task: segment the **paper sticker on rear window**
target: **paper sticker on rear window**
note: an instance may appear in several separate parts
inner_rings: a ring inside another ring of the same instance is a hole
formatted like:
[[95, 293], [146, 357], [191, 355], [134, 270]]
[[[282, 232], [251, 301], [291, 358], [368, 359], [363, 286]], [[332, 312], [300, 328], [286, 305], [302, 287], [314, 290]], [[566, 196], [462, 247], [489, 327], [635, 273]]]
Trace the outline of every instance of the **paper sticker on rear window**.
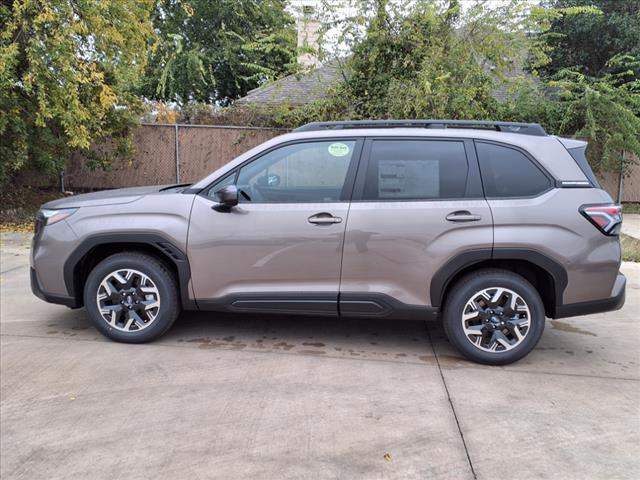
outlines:
[[328, 153], [333, 156], [337, 157], [341, 157], [349, 154], [349, 146], [343, 143], [334, 143], [328, 146]]

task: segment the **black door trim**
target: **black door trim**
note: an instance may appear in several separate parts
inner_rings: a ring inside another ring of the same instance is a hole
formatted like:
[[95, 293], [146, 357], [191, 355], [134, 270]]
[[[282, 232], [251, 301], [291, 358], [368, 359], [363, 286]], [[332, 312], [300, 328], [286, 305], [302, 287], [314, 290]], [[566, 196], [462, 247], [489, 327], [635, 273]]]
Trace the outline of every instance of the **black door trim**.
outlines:
[[439, 309], [424, 305], [419, 305], [407, 304], [385, 294], [370, 292], [366, 293], [348, 292], [341, 292], [339, 296], [339, 306], [340, 316], [347, 317], [358, 317], [413, 320], [434, 320], [438, 317]]
[[327, 316], [338, 316], [337, 302], [338, 296], [337, 292], [281, 292], [277, 293], [269, 292], [254, 292], [252, 293], [236, 293], [213, 299], [197, 299], [199, 310], [225, 312], [245, 312], [281, 314], [297, 314]]
[[410, 319], [431, 320], [437, 317], [438, 309], [427, 306], [406, 304], [385, 294], [379, 293], [359, 293], [347, 292], [343, 293], [319, 292], [283, 292], [279, 293], [261, 292], [254, 293], [239, 293], [231, 294], [215, 299], [197, 299], [200, 310], [224, 312], [254, 312], [278, 314], [291, 314], [321, 316], [359, 317], [397, 319]]

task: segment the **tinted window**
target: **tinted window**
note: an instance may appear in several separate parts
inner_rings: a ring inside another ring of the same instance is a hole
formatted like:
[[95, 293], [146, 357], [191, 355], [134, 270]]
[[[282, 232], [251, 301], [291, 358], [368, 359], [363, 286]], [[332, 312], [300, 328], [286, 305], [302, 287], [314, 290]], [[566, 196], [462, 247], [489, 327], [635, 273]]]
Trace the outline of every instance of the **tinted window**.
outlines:
[[262, 156], [241, 168], [236, 183], [239, 190], [241, 202], [332, 202], [340, 200], [341, 195], [356, 142], [351, 140], [308, 142], [281, 147]]
[[542, 193], [550, 187], [551, 183], [547, 176], [526, 156], [516, 149], [488, 143], [476, 142], [476, 146], [481, 170], [482, 179], [485, 191], [486, 197], [523, 197], [532, 196]]
[[464, 197], [468, 172], [468, 166], [463, 142], [455, 141], [413, 140], [375, 140], [372, 145], [369, 164], [366, 176], [363, 199], [368, 200], [420, 199], [456, 198]]

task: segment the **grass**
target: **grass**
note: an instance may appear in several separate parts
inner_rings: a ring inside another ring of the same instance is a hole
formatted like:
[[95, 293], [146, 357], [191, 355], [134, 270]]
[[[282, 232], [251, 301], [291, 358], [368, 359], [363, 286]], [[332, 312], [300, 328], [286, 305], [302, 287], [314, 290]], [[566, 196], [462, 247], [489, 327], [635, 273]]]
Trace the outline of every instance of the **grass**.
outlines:
[[630, 202], [626, 202], [628, 203], [623, 203], [623, 214], [640, 214], [640, 203]]
[[640, 240], [627, 235], [621, 234], [620, 237], [622, 248], [622, 253], [623, 261], [640, 262]]
[[49, 201], [62, 197], [62, 193], [54, 189], [42, 189], [25, 187], [21, 188], [13, 188], [9, 187], [2, 190], [0, 194], [0, 232], [8, 232], [6, 231], [30, 233], [33, 231], [33, 227], [35, 216], [41, 205]]

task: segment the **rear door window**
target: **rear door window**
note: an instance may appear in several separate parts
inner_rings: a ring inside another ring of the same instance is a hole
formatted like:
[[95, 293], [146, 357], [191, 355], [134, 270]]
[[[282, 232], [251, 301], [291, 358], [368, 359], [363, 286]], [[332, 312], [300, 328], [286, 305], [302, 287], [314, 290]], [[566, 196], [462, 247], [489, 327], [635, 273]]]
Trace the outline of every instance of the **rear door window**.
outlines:
[[491, 143], [475, 142], [480, 166], [482, 180], [486, 196], [490, 198], [511, 198], [536, 196], [546, 191], [552, 187], [552, 181], [536, 164], [523, 153], [517, 149]]
[[372, 141], [363, 194], [363, 200], [417, 200], [461, 198], [465, 196], [468, 168], [464, 142], [460, 141], [385, 139]]

